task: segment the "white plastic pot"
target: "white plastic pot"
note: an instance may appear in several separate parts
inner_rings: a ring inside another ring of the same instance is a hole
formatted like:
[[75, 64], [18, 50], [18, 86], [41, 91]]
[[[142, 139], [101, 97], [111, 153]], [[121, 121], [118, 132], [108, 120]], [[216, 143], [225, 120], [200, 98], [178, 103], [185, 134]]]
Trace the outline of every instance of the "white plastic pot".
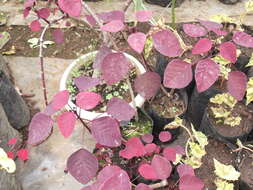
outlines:
[[[60, 84], [60, 91], [68, 89], [67, 88], [67, 82], [70, 77], [70, 74], [73, 68], [75, 68], [75, 67], [80, 60], [82, 60], [85, 62], [95, 58], [96, 55], [98, 51], [95, 51], [88, 53], [80, 57], [71, 63], [64, 72], [61, 79]], [[104, 116], [108, 116], [108, 114], [106, 112], [102, 113], [93, 111], [87, 111], [83, 109], [82, 109], [75, 104], [74, 103], [70, 98], [66, 107], [67, 110], [70, 110], [70, 108], [77, 111], [77, 113], [79, 113], [81, 118], [87, 120], [92, 120], [96, 118]], [[124, 54], [131, 64], [136, 67], [138, 76], [140, 74], [142, 74], [146, 72], [146, 71], [142, 64], [135, 58], [132, 56], [126, 53], [124, 53]], [[142, 96], [138, 94], [135, 98], [135, 102], [137, 107], [141, 107], [144, 104], [145, 100]], [[131, 102], [130, 105], [133, 106], [133, 102]]]

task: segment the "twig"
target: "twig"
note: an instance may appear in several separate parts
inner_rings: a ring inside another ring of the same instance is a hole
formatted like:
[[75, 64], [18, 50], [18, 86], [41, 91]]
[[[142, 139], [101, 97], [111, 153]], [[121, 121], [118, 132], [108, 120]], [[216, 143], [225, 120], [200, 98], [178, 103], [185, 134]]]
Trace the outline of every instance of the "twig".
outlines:
[[127, 76], [127, 82], [129, 89], [132, 101], [133, 106], [136, 112], [135, 117], [136, 121], [139, 121], [138, 113], [135, 100], [133, 89], [130, 81], [129, 76]]
[[172, 24], [171, 24], [173, 29], [175, 29], [176, 23], [176, 17], [175, 12], [176, 0], [172, 0], [172, 4], [171, 13], [172, 17], [171, 15], [172, 19]]
[[133, 1], [134, 0], [128, 0], [125, 4], [125, 5], [123, 9], [124, 12], [126, 12], [129, 7]]

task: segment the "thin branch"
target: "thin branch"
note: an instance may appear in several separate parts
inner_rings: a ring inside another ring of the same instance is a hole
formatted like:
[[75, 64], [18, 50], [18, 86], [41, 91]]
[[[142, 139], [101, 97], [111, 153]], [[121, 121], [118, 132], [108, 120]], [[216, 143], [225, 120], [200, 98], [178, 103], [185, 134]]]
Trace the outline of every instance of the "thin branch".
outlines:
[[126, 12], [129, 7], [133, 1], [134, 0], [128, 0], [125, 4], [125, 5], [123, 9], [124, 12]]
[[130, 80], [129, 76], [127, 76], [127, 82], [129, 89], [132, 101], [133, 106], [136, 112], [135, 117], [136, 121], [138, 121], [139, 120], [137, 107], [136, 104], [133, 90]]

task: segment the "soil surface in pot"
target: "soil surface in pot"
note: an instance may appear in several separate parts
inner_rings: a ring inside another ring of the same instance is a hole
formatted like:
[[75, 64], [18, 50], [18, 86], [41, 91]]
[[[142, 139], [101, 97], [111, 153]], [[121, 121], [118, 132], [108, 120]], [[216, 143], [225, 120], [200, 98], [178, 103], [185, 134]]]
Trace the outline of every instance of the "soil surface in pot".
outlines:
[[248, 190], [253, 189], [253, 174], [252, 176], [253, 170], [253, 154], [246, 154], [241, 163], [239, 167], [240, 172], [241, 174], [240, 178], [241, 182], [240, 185], [240, 189], [244, 190], [242, 189]]
[[214, 158], [223, 164], [227, 165], [231, 165], [235, 166], [236, 158], [236, 153], [232, 152], [226, 145], [218, 141], [213, 139], [209, 139], [208, 144], [205, 148], [206, 152], [206, 154], [202, 159], [202, 166], [199, 168], [195, 170], [195, 172], [196, 176], [200, 178], [204, 182], [205, 186], [205, 188], [207, 188], [210, 190], [214, 190], [216, 189], [216, 185], [214, 183], [215, 177], [216, 179], [216, 175], [214, 172], [215, 168], [214, 167], [214, 162], [213, 160]]
[[[126, 79], [123, 80], [113, 85], [108, 85], [105, 83], [100, 84], [93, 88], [88, 91], [96, 92], [102, 96], [102, 100], [100, 104], [93, 109], [93, 111], [100, 112], [105, 112], [107, 103], [112, 97], [117, 97], [123, 99], [128, 102], [131, 102], [131, 97], [129, 87], [127, 84]], [[81, 59], [79, 63], [78, 61], [78, 65], [74, 68], [70, 74], [70, 78], [67, 82], [67, 88], [69, 91], [71, 95], [72, 101], [75, 102], [75, 98], [79, 91], [75, 84], [74, 83], [73, 78], [79, 77], [82, 76], [87, 76], [92, 77], [94, 69], [92, 67], [93, 61], [91, 60], [87, 62], [83, 62]], [[130, 81], [133, 87], [134, 80], [136, 76], [136, 69], [132, 68], [130, 72]]]
[[252, 112], [251, 114], [249, 110], [244, 104], [240, 103], [237, 103], [230, 114], [234, 117], [240, 116], [241, 118], [240, 124], [237, 126], [231, 126], [224, 124], [222, 120], [220, 119], [215, 118], [211, 108], [215, 104], [209, 103], [207, 107], [207, 115], [212, 125], [219, 134], [225, 137], [233, 137], [242, 136], [249, 133], [252, 130], [253, 126], [253, 117]]

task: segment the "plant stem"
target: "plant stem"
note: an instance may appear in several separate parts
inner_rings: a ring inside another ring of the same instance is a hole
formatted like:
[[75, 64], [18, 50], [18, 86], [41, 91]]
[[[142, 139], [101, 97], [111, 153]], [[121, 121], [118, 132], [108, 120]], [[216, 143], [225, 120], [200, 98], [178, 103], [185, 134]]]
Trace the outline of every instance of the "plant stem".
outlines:
[[149, 186], [151, 189], [155, 189], [167, 186], [168, 184], [168, 183], [166, 179], [162, 180], [161, 182], [149, 185]]
[[133, 1], [134, 0], [128, 0], [125, 4], [125, 6], [123, 8], [123, 12], [126, 12], [129, 7]]
[[127, 82], [129, 89], [132, 101], [133, 106], [136, 112], [135, 116], [135, 120], [138, 121], [139, 119], [138, 115], [138, 111], [136, 105], [134, 94], [134, 92], [130, 81], [129, 74], [127, 77]]
[[173, 29], [175, 29], [176, 25], [176, 17], [175, 12], [176, 0], [172, 0], [172, 7], [171, 11], [172, 19], [172, 24], [171, 24]]

